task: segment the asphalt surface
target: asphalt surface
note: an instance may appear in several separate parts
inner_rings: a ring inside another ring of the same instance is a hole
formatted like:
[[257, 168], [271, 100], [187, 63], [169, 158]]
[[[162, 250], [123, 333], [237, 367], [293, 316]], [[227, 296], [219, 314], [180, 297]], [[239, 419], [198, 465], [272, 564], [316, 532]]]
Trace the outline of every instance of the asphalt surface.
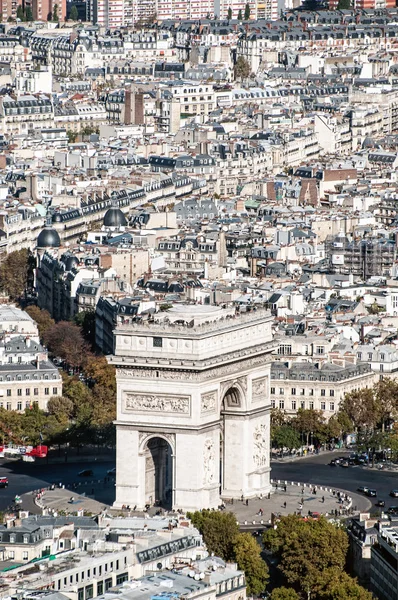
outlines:
[[331, 459], [340, 456], [344, 456], [344, 452], [339, 451], [332, 454], [328, 453], [312, 456], [292, 462], [284, 462], [280, 460], [271, 464], [272, 468], [271, 478], [276, 479], [294, 481], [340, 488], [352, 492], [356, 492], [358, 487], [365, 486], [377, 490], [377, 498], [369, 498], [374, 506], [378, 500], [384, 500], [386, 504], [386, 509], [390, 506], [398, 506], [398, 498], [393, 498], [388, 495], [392, 489], [398, 489], [398, 472], [366, 468], [359, 466], [352, 466], [344, 468], [338, 466], [332, 467], [327, 464]]
[[[104, 483], [104, 479], [107, 475], [107, 471], [115, 466], [112, 462], [97, 463], [93, 461], [61, 464], [46, 464], [44, 459], [31, 463], [27, 463], [20, 460], [14, 460], [0, 459], [0, 477], [7, 476], [9, 481], [8, 488], [0, 488], [0, 510], [5, 510], [13, 501], [16, 494], [21, 495], [36, 490], [49, 487], [52, 483], [56, 484], [61, 483], [66, 485], [79, 484], [78, 491], [90, 494], [94, 487], [96, 497], [99, 501], [111, 504], [114, 499], [114, 479]], [[86, 469], [90, 469], [94, 472], [92, 477], [79, 477], [79, 472]]]
[[[20, 495], [56, 484], [61, 483], [67, 486], [78, 484], [77, 493], [85, 492], [101, 502], [111, 504], [114, 500], [114, 479], [103, 480], [107, 477], [107, 471], [115, 466], [113, 462], [97, 462], [93, 460], [85, 462], [72, 462], [56, 464], [46, 464], [44, 459], [33, 463], [14, 460], [0, 459], [0, 477], [7, 476], [9, 480], [8, 488], [0, 489], [0, 510], [6, 509], [12, 502], [16, 494]], [[378, 499], [386, 500], [386, 508], [390, 506], [398, 506], [398, 498], [391, 498], [388, 493], [393, 489], [398, 489], [398, 472], [380, 471], [376, 469], [368, 469], [358, 466], [346, 468], [328, 466], [331, 457], [335, 457], [345, 454], [340, 451], [332, 455], [328, 453], [312, 456], [292, 462], [282, 461], [272, 462], [272, 469], [271, 478], [334, 487], [356, 493], [358, 487], [365, 486], [377, 489], [377, 498], [370, 498], [374, 505]], [[92, 477], [79, 477], [79, 472], [86, 469], [90, 469], [94, 472]]]

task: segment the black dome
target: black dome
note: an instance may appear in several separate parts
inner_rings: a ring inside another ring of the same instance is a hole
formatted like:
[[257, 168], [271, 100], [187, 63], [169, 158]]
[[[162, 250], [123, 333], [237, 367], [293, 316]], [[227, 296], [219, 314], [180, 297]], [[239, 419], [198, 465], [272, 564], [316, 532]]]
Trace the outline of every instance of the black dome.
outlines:
[[41, 248], [50, 247], [60, 247], [60, 239], [59, 235], [57, 231], [51, 228], [46, 228], [42, 230], [37, 239], [37, 247]]
[[68, 255], [65, 261], [65, 267], [66, 271], [71, 271], [72, 268], [79, 264], [79, 260], [75, 256], [71, 255], [69, 257]]
[[119, 208], [115, 207], [111, 207], [105, 214], [103, 222], [104, 226], [109, 227], [114, 227], [125, 226], [127, 225], [127, 221], [123, 213]]

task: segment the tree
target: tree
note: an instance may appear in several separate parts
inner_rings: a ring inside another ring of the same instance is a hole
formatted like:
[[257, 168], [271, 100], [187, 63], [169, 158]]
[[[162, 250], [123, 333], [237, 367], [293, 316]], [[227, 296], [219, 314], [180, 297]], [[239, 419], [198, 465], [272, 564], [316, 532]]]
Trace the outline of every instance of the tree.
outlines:
[[67, 423], [72, 417], [74, 413], [74, 403], [68, 398], [64, 396], [54, 396], [49, 399], [47, 406], [48, 413], [56, 418], [59, 423], [67, 424]]
[[80, 328], [83, 335], [86, 341], [94, 348], [95, 346], [95, 311], [91, 310], [85, 310], [87, 311], [82, 311], [76, 314], [74, 318], [74, 323]]
[[70, 20], [74, 21], [78, 21], [79, 19], [78, 11], [76, 6], [74, 4], [71, 9], [70, 14], [69, 16]]
[[33, 305], [27, 307], [26, 311], [33, 320], [37, 323], [40, 339], [43, 340], [46, 331], [55, 325], [55, 321], [51, 317], [49, 312], [38, 307]]
[[236, 536], [234, 543], [234, 547], [235, 559], [239, 569], [244, 571], [246, 579], [248, 596], [258, 596], [266, 587], [269, 577], [268, 567], [261, 557], [261, 547], [250, 533], [241, 533]]
[[356, 428], [369, 429], [373, 429], [378, 422], [381, 416], [380, 406], [378, 406], [374, 390], [366, 388], [363, 388], [346, 394], [341, 405], [341, 410], [345, 412]]
[[337, 6], [337, 10], [350, 10], [351, 8], [351, 0], [339, 0]]
[[228, 20], [231, 20], [233, 15], [232, 10], [231, 6], [230, 8], [229, 6], [227, 16]]
[[397, 415], [398, 399], [398, 382], [389, 378], [385, 378], [377, 382], [373, 389], [375, 396], [376, 403], [379, 409], [379, 418], [382, 430], [384, 432], [386, 423], [391, 419], [395, 419]]
[[17, 17], [20, 21], [24, 21], [26, 20], [24, 11], [22, 5], [18, 5], [17, 10]]
[[25, 10], [26, 21], [31, 22], [33, 22], [33, 15], [32, 10], [30, 6], [27, 6]]
[[50, 11], [47, 16], [47, 21], [50, 22], [54, 19], [52, 18], [53, 16], [51, 11]]
[[193, 512], [187, 515], [191, 520], [193, 525], [198, 528], [203, 537], [209, 553], [213, 553], [223, 559], [229, 561], [235, 559], [235, 540], [239, 532], [239, 529], [236, 521], [236, 517], [232, 513], [226, 512], [218, 512], [207, 510]]
[[7, 293], [12, 300], [19, 300], [27, 288], [29, 279], [33, 268], [34, 258], [26, 248], [22, 250], [16, 251], [9, 253], [0, 266], [0, 289]]
[[243, 20], [242, 14], [242, 10], [240, 9], [239, 8], [238, 15], [238, 20], [241, 21]]
[[299, 596], [293, 588], [279, 587], [281, 588], [275, 588], [272, 592], [270, 596], [270, 600], [300, 600]]
[[307, 446], [309, 443], [309, 438], [311, 433], [315, 435], [320, 434], [323, 430], [325, 420], [322, 412], [317, 410], [311, 409], [299, 409], [296, 417], [292, 422], [293, 427], [302, 434], [306, 436], [306, 440]]
[[245, 7], [244, 16], [244, 20], [246, 21], [250, 19], [250, 7], [249, 3], [246, 3]]
[[235, 77], [238, 78], [243, 79], [249, 77], [251, 71], [250, 66], [248, 62], [243, 56], [239, 56], [235, 65]]
[[72, 368], [81, 369], [88, 359], [89, 351], [89, 346], [85, 341], [79, 328], [70, 322], [62, 321], [57, 323], [47, 330], [44, 336], [44, 340], [48, 348], [53, 355], [59, 356]]
[[334, 568], [343, 571], [345, 564], [348, 545], [348, 537], [344, 531], [322, 517], [318, 520], [305, 521], [296, 515], [282, 517], [276, 529], [270, 529], [265, 533], [263, 538], [265, 546], [271, 550], [279, 561], [278, 567], [285, 577], [288, 583], [293, 586], [301, 593], [306, 595], [313, 592], [317, 592], [325, 587], [325, 581], [323, 575], [326, 570]]
[[56, 4], [54, 4], [52, 14], [52, 21], [55, 22], [59, 22], [58, 9], [58, 5]]
[[[69, 130], [67, 132], [68, 139], [68, 143], [75, 143], [78, 135], [76, 132], [71, 132], [73, 131]], [[51, 20], [50, 18], [49, 20]]]
[[277, 447], [281, 449], [286, 448], [290, 450], [299, 448], [301, 445], [301, 441], [299, 436], [294, 428], [288, 425], [282, 425], [275, 430], [273, 439]]
[[318, 592], [318, 596], [319, 600], [345, 600], [349, 598], [351, 600], [372, 600], [373, 595], [356, 582], [358, 581], [339, 569], [334, 568], [329, 570], [324, 573], [325, 582], [325, 587]]

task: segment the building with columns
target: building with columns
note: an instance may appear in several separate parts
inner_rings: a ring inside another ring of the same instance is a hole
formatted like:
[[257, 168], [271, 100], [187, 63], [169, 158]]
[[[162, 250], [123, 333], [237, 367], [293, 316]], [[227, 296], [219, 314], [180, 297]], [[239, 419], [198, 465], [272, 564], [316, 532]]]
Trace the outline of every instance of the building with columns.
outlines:
[[177, 509], [192, 510], [217, 507], [221, 498], [249, 498], [270, 492], [270, 356], [274, 346], [271, 329], [272, 318], [267, 311], [257, 310], [239, 315], [231, 308], [197, 305], [177, 305], [166, 312], [159, 312], [146, 321], [136, 322], [128, 316], [115, 328], [115, 353], [108, 359], [117, 368], [117, 415], [116, 508], [125, 505], [141, 507], [157, 503]]

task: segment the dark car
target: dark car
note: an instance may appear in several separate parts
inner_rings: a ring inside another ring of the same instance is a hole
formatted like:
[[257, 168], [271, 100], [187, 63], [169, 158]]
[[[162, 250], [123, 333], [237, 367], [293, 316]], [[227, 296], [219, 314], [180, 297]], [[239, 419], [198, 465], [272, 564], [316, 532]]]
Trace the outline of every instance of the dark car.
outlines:
[[336, 460], [331, 460], [329, 464], [329, 466], [335, 467], [337, 466], [336, 464]]
[[80, 471], [78, 475], [81, 477], [89, 477], [93, 476], [93, 471], [91, 469], [88, 469]]
[[365, 493], [367, 496], [372, 497], [376, 497], [377, 495], [377, 491], [374, 489], [368, 489]]
[[8, 486], [8, 478], [6, 477], [0, 477], [0, 488], [7, 488]]
[[361, 493], [365, 493], [365, 494], [367, 493], [369, 489], [368, 488], [364, 486], [361, 486], [357, 488], [357, 491]]
[[398, 506], [391, 506], [387, 509], [387, 513], [390, 514], [394, 515], [398, 515]]
[[377, 507], [385, 507], [385, 501], [383, 500], [378, 500], [378, 502], [376, 504]]
[[394, 489], [396, 490], [391, 490], [389, 495], [392, 497], [397, 498], [398, 496], [398, 490]]
[[341, 467], [348, 468], [349, 466], [349, 462], [347, 461], [342, 461], [340, 464]]

